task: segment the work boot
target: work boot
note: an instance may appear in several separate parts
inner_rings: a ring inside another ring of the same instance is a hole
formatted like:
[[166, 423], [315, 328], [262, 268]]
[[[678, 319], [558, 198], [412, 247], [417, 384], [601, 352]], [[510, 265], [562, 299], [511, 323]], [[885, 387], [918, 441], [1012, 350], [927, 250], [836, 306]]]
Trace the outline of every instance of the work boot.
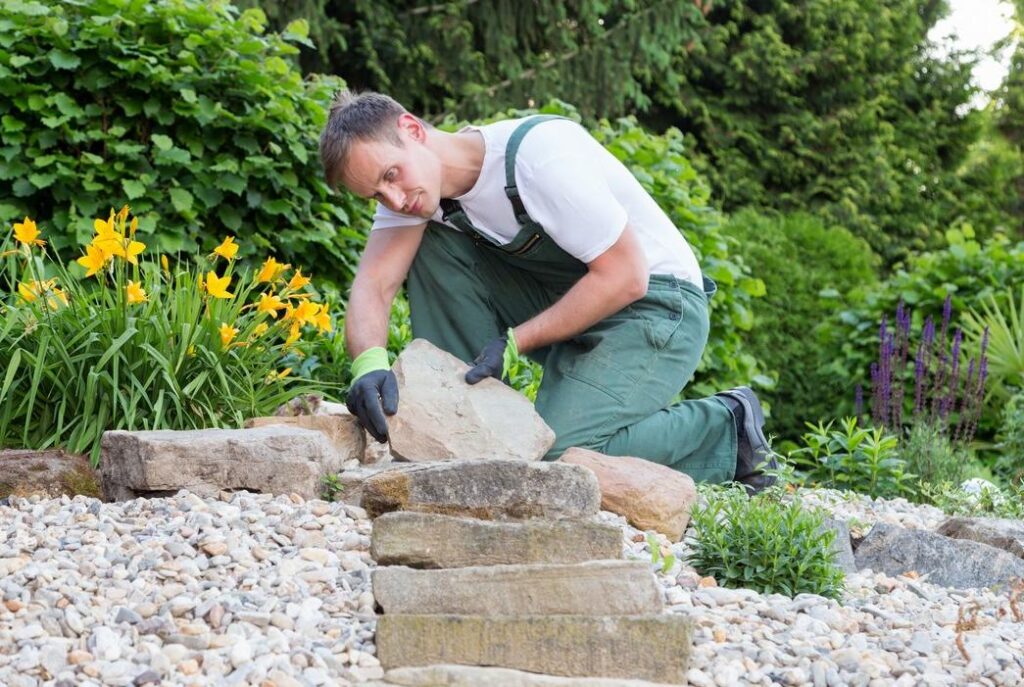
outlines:
[[764, 417], [761, 405], [756, 395], [749, 387], [741, 386], [715, 394], [723, 399], [729, 407], [735, 422], [737, 433], [737, 464], [734, 481], [742, 483], [750, 495], [756, 494], [773, 485], [777, 479], [763, 472], [763, 468], [778, 469], [778, 464], [763, 431]]

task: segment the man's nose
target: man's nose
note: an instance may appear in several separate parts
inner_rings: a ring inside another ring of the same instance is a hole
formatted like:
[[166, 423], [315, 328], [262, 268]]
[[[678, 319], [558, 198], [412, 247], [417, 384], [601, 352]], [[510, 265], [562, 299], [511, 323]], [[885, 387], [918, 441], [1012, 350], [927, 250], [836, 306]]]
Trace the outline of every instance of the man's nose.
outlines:
[[405, 203], [406, 195], [400, 189], [390, 188], [385, 191], [384, 192], [386, 200], [393, 210], [402, 211]]

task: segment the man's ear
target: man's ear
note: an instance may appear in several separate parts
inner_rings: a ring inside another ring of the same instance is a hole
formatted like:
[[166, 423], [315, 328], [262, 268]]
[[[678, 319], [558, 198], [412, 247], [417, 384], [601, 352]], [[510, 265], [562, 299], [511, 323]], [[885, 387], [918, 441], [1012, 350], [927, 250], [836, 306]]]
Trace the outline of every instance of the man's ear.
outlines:
[[404, 132], [413, 140], [419, 142], [425, 141], [426, 135], [426, 128], [420, 120], [410, 113], [406, 112], [401, 114], [397, 120], [397, 124], [400, 130]]

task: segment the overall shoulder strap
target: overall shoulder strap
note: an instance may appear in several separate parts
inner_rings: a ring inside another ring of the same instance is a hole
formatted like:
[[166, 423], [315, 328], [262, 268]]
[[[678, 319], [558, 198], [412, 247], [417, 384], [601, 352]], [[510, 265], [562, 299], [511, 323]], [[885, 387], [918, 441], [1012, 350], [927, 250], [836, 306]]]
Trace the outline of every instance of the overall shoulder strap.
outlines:
[[507, 142], [505, 158], [505, 175], [506, 181], [505, 192], [511, 203], [517, 221], [521, 226], [532, 221], [525, 208], [516, 185], [515, 174], [515, 163], [518, 150], [525, 135], [535, 126], [546, 121], [566, 118], [555, 115], [537, 115], [528, 118], [518, 125]]

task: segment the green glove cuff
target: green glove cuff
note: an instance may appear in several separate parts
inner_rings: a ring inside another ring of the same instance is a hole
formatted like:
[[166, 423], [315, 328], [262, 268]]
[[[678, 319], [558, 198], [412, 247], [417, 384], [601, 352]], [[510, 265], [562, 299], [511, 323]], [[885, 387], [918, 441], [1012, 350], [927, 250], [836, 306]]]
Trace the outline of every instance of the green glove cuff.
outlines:
[[357, 356], [351, 365], [351, 369], [353, 381], [372, 371], [381, 370], [386, 370], [390, 368], [387, 351], [384, 347], [377, 346], [367, 349]]

